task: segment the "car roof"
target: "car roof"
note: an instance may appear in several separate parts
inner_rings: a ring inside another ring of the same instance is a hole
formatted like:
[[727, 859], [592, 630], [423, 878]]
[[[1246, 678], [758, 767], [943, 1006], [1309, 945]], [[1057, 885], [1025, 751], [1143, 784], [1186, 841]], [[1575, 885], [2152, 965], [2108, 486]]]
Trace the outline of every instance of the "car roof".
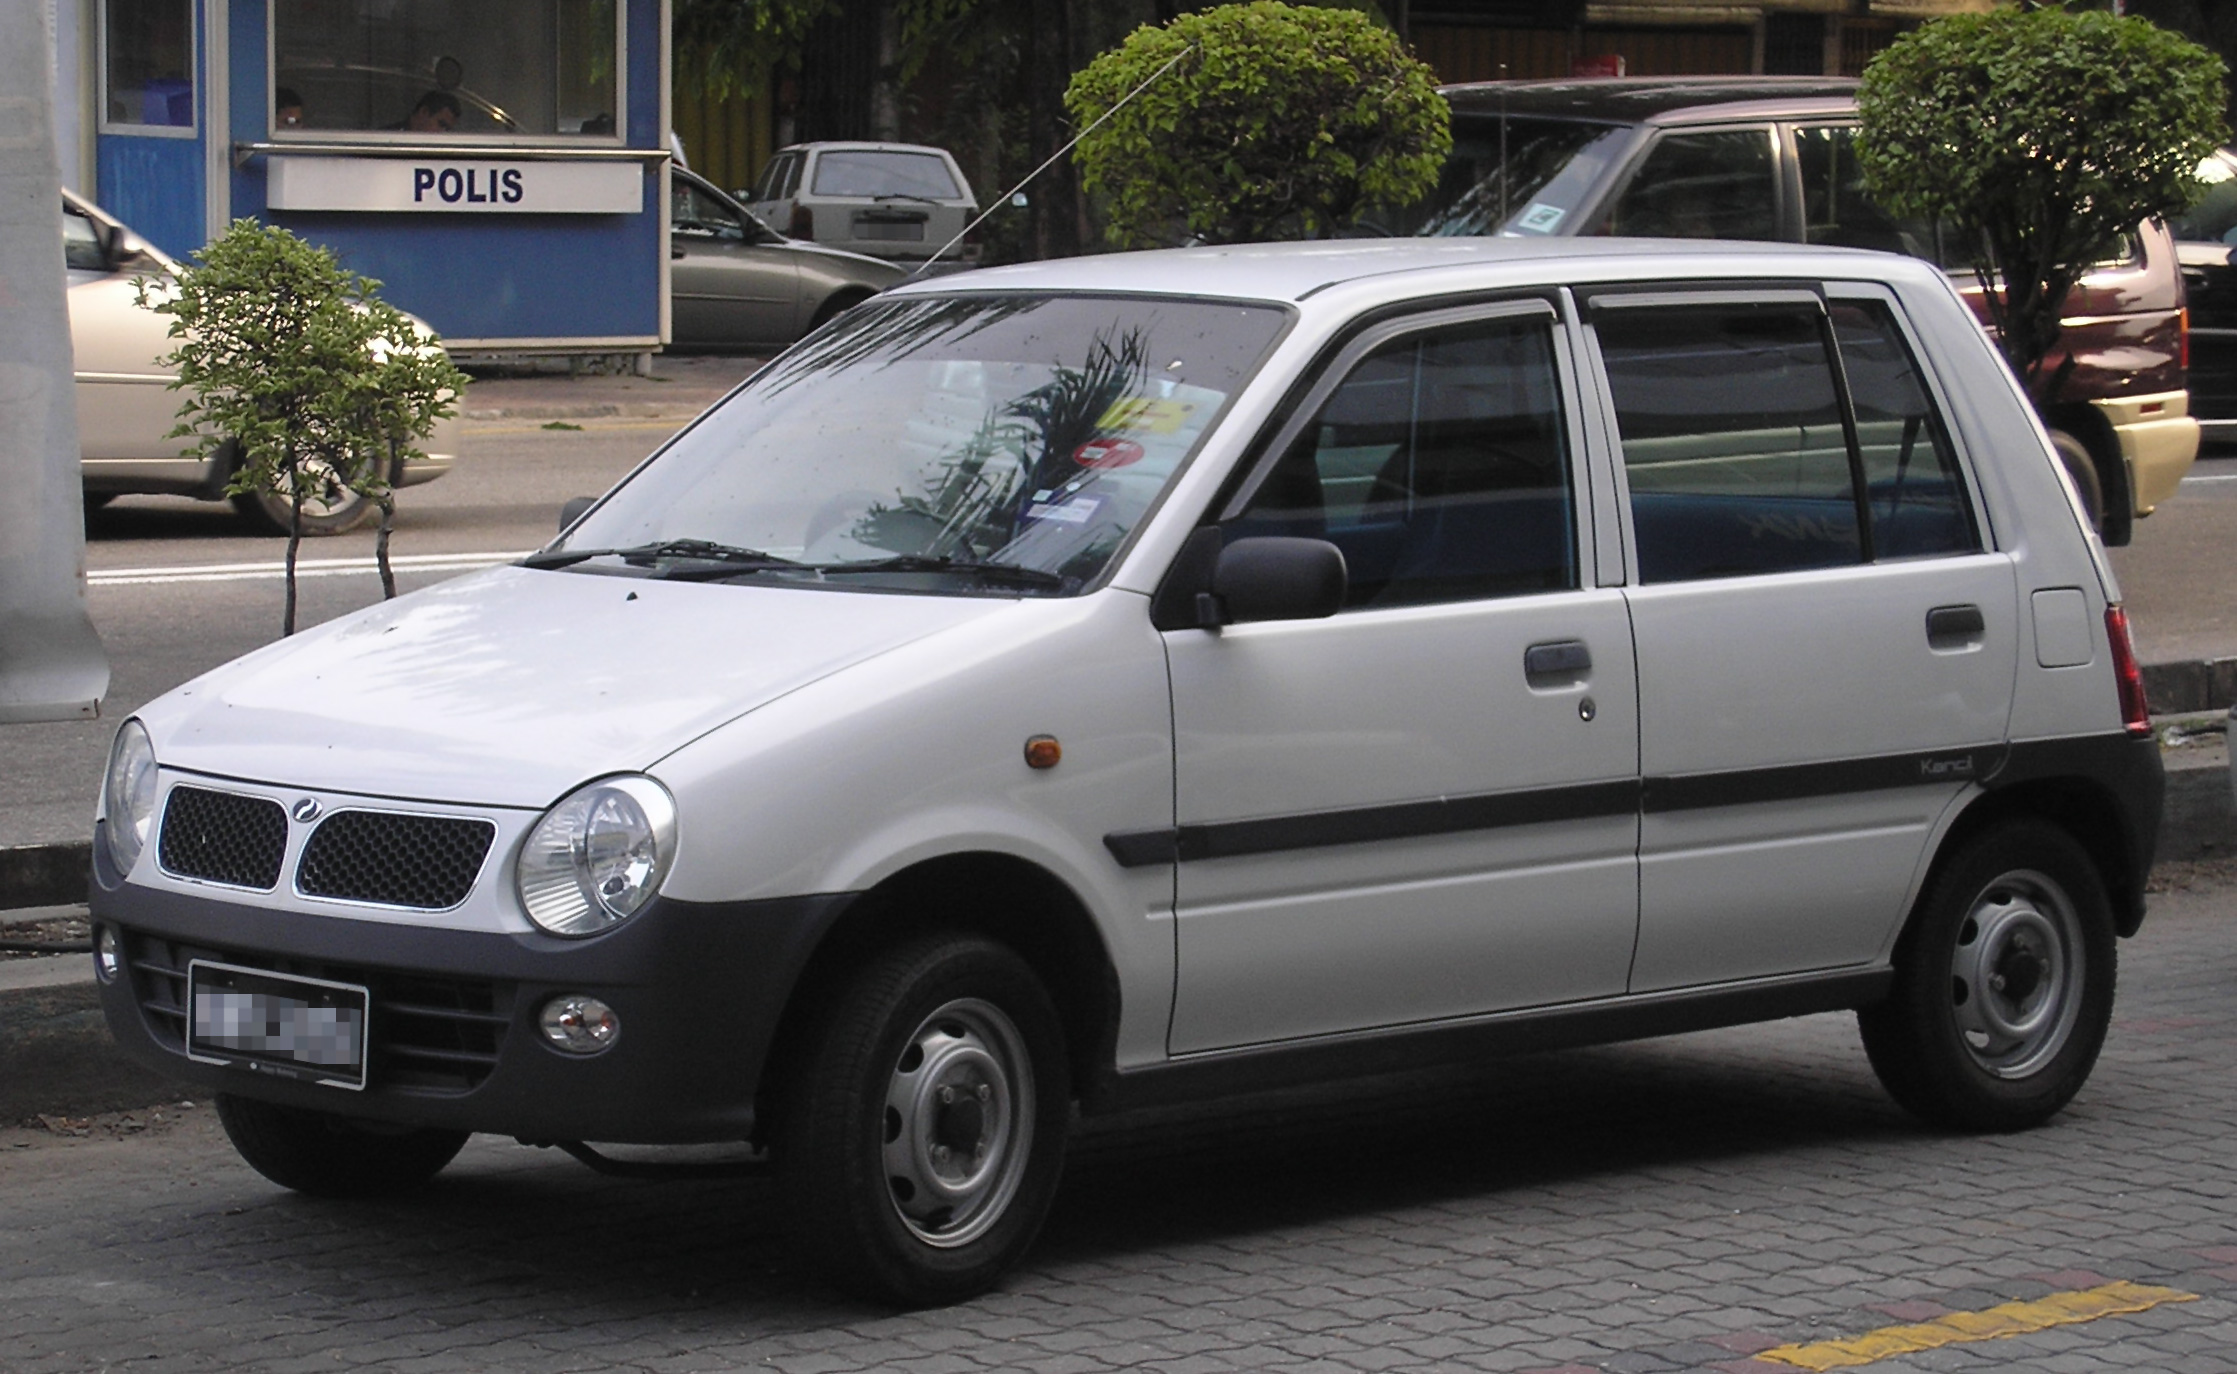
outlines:
[[835, 151], [881, 151], [934, 154], [945, 158], [949, 156], [946, 150], [936, 146], [897, 142], [871, 141], [827, 140], [787, 145], [775, 151], [782, 153]]
[[1928, 263], [1894, 254], [1793, 244], [1682, 239], [1511, 237], [1358, 239], [1230, 245], [1083, 256], [988, 268], [895, 287], [887, 294], [952, 294], [986, 290], [1195, 296], [1214, 299], [1301, 302], [1356, 284], [1387, 292], [1394, 300], [1463, 287], [1447, 278], [1468, 276], [1470, 286], [1559, 285], [1575, 281], [1717, 278], [1838, 277], [1881, 280], [1939, 275]]
[[1722, 76], [1687, 78], [1657, 77], [1487, 82], [1442, 87], [1456, 116], [1560, 117], [1623, 124], [1683, 122], [1691, 118], [1726, 120], [1743, 114], [1765, 116], [1838, 112], [1853, 108], [1858, 83], [1854, 78]]

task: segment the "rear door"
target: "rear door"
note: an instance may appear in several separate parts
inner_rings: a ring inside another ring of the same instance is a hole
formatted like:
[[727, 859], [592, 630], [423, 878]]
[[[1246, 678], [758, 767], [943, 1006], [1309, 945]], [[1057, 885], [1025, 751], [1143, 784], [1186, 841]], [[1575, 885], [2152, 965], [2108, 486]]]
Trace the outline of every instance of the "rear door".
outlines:
[[1363, 337], [1334, 363], [1221, 523], [1227, 541], [1270, 534], [1329, 539], [1346, 553], [1351, 599], [1332, 619], [1166, 632], [1176, 725], [1178, 978], [1170, 1045], [1177, 1054], [1620, 994], [1636, 934], [1636, 714], [1630, 631], [1621, 589], [1595, 586], [1577, 550], [1587, 546], [1576, 410], [1569, 400], [1567, 346], [1549, 303], [1529, 301], [1397, 322]]
[[2004, 738], [2015, 666], [2016, 590], [2011, 560], [1984, 545], [1965, 475], [1892, 299], [1869, 287], [1827, 299], [1813, 290], [1598, 295], [1590, 319], [1618, 435], [1637, 585], [1629, 593], [1639, 677], [1642, 793], [1640, 942], [1629, 986], [1635, 993], [1854, 965], [1877, 958], [1891, 938], [1935, 820], [1959, 792], [1990, 769]]

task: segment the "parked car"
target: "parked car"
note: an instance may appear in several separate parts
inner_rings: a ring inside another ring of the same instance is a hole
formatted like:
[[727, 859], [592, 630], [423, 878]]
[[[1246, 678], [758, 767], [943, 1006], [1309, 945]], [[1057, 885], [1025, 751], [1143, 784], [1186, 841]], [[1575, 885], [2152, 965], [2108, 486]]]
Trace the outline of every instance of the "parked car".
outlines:
[[676, 167], [671, 170], [671, 290], [673, 343], [688, 347], [782, 347], [852, 305], [907, 278], [906, 270], [881, 259], [789, 239], [772, 231], [734, 199], [694, 173]]
[[2163, 779], [2116, 583], [2026, 399], [1937, 266], [1901, 256], [1805, 246], [1530, 238], [1235, 246], [1051, 261], [887, 292], [771, 363], [530, 556], [320, 625], [149, 702], [119, 728], [96, 821], [91, 907], [101, 1000], [129, 1055], [208, 1094], [242, 1157], [276, 1183], [312, 1194], [367, 1194], [424, 1181], [481, 1131], [608, 1161], [593, 1142], [751, 1141], [780, 1176], [803, 1252], [851, 1288], [910, 1304], [976, 1293], [1027, 1250], [1052, 1201], [1070, 1116], [1482, 1056], [1855, 1008], [1872, 1065], [1898, 1102], [1942, 1127], [2004, 1131], [2046, 1121], [2084, 1086], [2113, 1009], [2115, 943], [2141, 923]]
[[[739, 193], [756, 215], [790, 236], [916, 265], [930, 258], [963, 231], [979, 211], [969, 183], [953, 157], [945, 149], [915, 144], [868, 142], [812, 142], [779, 149], [752, 190]], [[978, 260], [978, 246], [963, 243], [942, 256], [940, 263], [969, 266]]]
[[[231, 448], [207, 458], [182, 451], [182, 440], [171, 437], [182, 395], [169, 388], [178, 375], [161, 360], [176, 346], [168, 335], [170, 319], [138, 304], [137, 281], [166, 278], [176, 271], [175, 262], [91, 203], [65, 189], [62, 210], [68, 306], [71, 323], [83, 482], [89, 508], [124, 494], [174, 494], [221, 501], [239, 463]], [[364, 497], [329, 481], [304, 500], [303, 533], [329, 535], [352, 529], [371, 515], [375, 505]], [[459, 432], [454, 420], [438, 423], [422, 457], [400, 461], [390, 479], [398, 488], [434, 480], [450, 469]], [[290, 497], [269, 492], [229, 498], [245, 517], [268, 533], [287, 533], [293, 515]]]
[[2197, 176], [2207, 187], [2198, 204], [2169, 222], [2185, 283], [2190, 322], [2189, 388], [2192, 414], [2198, 419], [2204, 440], [2220, 443], [2237, 442], [2237, 272], [2231, 264], [2232, 243], [2237, 241], [2237, 148], [2223, 148], [2201, 163]]
[[[1854, 152], [1856, 81], [1842, 78], [1660, 77], [1611, 80], [1496, 82], [1444, 88], [1453, 110], [1454, 148], [1433, 197], [1383, 227], [1427, 234], [1608, 235], [1775, 240], [1873, 248], [1932, 258], [1950, 268], [1984, 322], [1987, 309], [1964, 256], [1928, 225], [1895, 222], [1865, 198]], [[2086, 276], [2066, 300], [2063, 338], [2047, 367], [2074, 363], [2045, 417], [2082, 500], [2109, 545], [2128, 543], [2133, 522], [2173, 494], [2199, 448], [2185, 383], [2186, 333], [2182, 282], [2173, 244], [2162, 225], [2141, 224], [2117, 257]]]

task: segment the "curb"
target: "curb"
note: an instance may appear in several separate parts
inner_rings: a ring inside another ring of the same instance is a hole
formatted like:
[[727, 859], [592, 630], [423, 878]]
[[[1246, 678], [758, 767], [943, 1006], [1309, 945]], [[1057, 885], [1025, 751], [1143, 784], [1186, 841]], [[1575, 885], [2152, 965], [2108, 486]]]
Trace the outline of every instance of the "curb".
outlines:
[[537, 420], [572, 420], [619, 418], [682, 423], [696, 418], [721, 398], [717, 397], [699, 406], [651, 403], [603, 403], [528, 405], [461, 410], [459, 418], [471, 422]]
[[2181, 661], [2144, 665], [2141, 669], [2149, 708], [2154, 716], [2225, 710], [2237, 705], [2237, 656], [2217, 659]]
[[67, 905], [86, 901], [90, 884], [91, 840], [0, 848], [0, 910]]

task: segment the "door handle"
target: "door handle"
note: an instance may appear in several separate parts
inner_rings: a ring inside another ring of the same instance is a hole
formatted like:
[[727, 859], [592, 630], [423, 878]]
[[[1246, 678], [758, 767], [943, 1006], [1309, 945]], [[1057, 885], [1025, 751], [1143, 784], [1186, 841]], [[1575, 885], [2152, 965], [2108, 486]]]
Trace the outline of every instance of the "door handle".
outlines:
[[1587, 646], [1582, 640], [1563, 640], [1530, 645], [1525, 651], [1524, 666], [1526, 680], [1533, 685], [1552, 685], [1581, 680], [1591, 669], [1591, 657]]
[[1985, 634], [1985, 619], [1978, 605], [1962, 604], [1932, 608], [1926, 615], [1926, 635], [1930, 647], [1936, 649], [1955, 649], [1979, 642]]

